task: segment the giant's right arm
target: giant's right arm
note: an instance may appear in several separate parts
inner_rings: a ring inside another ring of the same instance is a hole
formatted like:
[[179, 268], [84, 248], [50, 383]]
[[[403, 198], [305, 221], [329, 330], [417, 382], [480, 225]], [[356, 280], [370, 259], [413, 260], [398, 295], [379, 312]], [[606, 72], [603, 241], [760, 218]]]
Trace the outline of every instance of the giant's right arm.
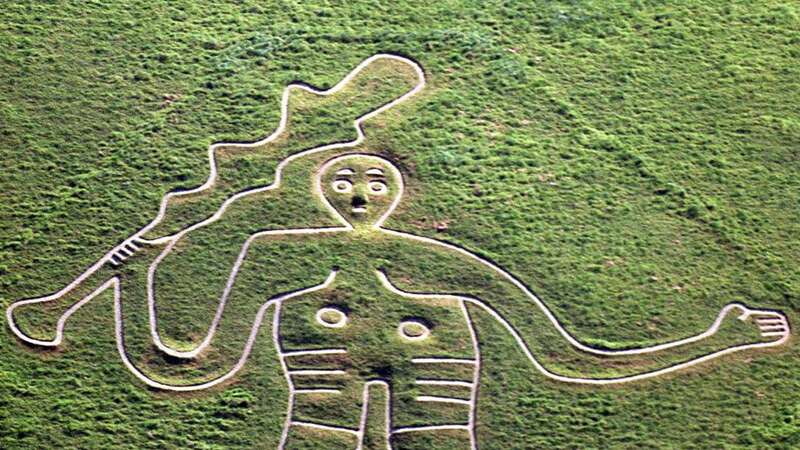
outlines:
[[[177, 299], [147, 296], [146, 274], [140, 273], [137, 279], [128, 277], [115, 288], [115, 309], [118, 349], [125, 364], [137, 377], [151, 386], [163, 389], [180, 391], [205, 389], [229, 379], [242, 368], [249, 356], [256, 338], [269, 339], [265, 331], [261, 331], [262, 325], [272, 325], [268, 313], [278, 302], [324, 288], [331, 284], [335, 274], [332, 270], [333, 265], [319, 259], [310, 263], [299, 244], [290, 239], [290, 229], [279, 232], [265, 232], [250, 238], [243, 247], [236, 264], [230, 270], [230, 288], [216, 297], [216, 311], [211, 318], [201, 309], [185, 307], [166, 317], [160, 314], [167, 302]], [[191, 341], [173, 339], [172, 331], [185, 322], [205, 325]], [[325, 245], [310, 237], [301, 242], [312, 241], [311, 245]], [[197, 280], [196, 291], [201, 291], [202, 280]], [[204, 301], [200, 297], [187, 300]], [[269, 349], [269, 345], [258, 349]]]
[[[210, 388], [230, 380], [244, 367], [262, 330], [263, 325], [270, 324], [273, 344], [277, 350], [279, 344], [277, 334], [278, 327], [276, 309], [283, 301], [329, 287], [335, 278], [336, 272], [332, 271], [322, 282], [305, 288], [273, 296], [260, 305], [255, 314], [246, 318], [252, 322], [249, 327], [240, 326], [233, 330], [226, 329], [222, 332], [239, 332], [244, 342], [241, 346], [230, 349], [230, 353], [221, 367], [215, 367], [214, 363], [201, 362], [193, 363], [187, 374], [163, 369], [151, 355], [143, 354], [141, 346], [137, 351], [131, 352], [131, 334], [128, 330], [131, 326], [130, 321], [126, 322], [121, 296], [122, 296], [118, 277], [111, 280], [104, 287], [112, 287], [114, 293], [115, 335], [118, 353], [126, 368], [137, 378], [149, 386], [158, 389], [177, 392], [197, 391]], [[175, 380], [179, 377], [180, 381]]]
[[127, 259], [135, 255], [145, 243], [135, 240], [127, 240], [103, 256], [59, 291], [43, 296], [16, 301], [7, 307], [6, 316], [11, 331], [21, 340], [29, 344], [47, 347], [56, 347], [63, 342], [63, 329], [69, 317], [94, 297], [107, 288], [106, 282], [118, 275], [121, 267]]
[[[30, 344], [45, 347], [57, 347], [64, 341], [64, 328], [69, 318], [84, 305], [104, 293], [112, 293], [114, 300], [115, 333], [119, 355], [127, 368], [138, 378], [150, 386], [171, 391], [190, 391], [208, 388], [230, 379], [243, 367], [251, 351], [263, 325], [273, 325], [268, 314], [278, 302], [327, 287], [333, 282], [335, 271], [331, 271], [332, 266], [318, 260], [312, 265], [301, 264], [303, 250], [292, 252], [274, 241], [256, 236], [243, 248], [241, 263], [232, 271], [236, 282], [228, 296], [221, 297], [217, 316], [212, 319], [190, 315], [176, 317], [172, 320], [211, 323], [206, 339], [193, 343], [190, 351], [182, 351], [160, 341], [160, 336], [152, 331], [153, 326], [165, 331], [175, 327], [176, 323], [160, 323], [156, 304], [150, 305], [147, 293], [148, 264], [153, 258], [136, 258], [121, 268], [111, 264], [110, 260], [102, 259], [60, 291], [49, 296], [16, 302], [7, 311], [10, 327], [19, 338]], [[159, 247], [141, 249], [138, 255], [159, 255]], [[251, 244], [256, 248], [253, 255], [246, 254]]]

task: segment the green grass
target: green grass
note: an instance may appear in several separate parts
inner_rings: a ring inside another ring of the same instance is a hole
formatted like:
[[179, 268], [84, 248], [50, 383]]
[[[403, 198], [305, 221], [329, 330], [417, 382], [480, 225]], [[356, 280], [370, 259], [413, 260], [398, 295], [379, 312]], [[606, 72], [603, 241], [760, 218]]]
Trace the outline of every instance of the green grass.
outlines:
[[[692, 2], [613, 1], [517, 2], [424, 2], [388, 7], [365, 1], [334, 9], [325, 2], [169, 2], [6, 2], [0, 16], [0, 304], [55, 291], [152, 218], [165, 191], [199, 185], [207, 178], [207, 145], [222, 141], [248, 142], [267, 136], [277, 124], [282, 87], [297, 80], [329, 88], [367, 56], [386, 51], [412, 57], [425, 68], [429, 84], [418, 97], [368, 124], [364, 149], [390, 156], [403, 169], [409, 192], [388, 226], [457, 243], [497, 262], [531, 286], [579, 339], [601, 346], [651, 344], [701, 331], [730, 300], [779, 309], [800, 321], [800, 177], [800, 112], [800, 9], [794, 2]], [[496, 322], [475, 313], [484, 360], [479, 415], [481, 448], [675, 448], [788, 449], [800, 446], [800, 354], [794, 342], [777, 351], [744, 353], [665, 378], [611, 389], [557, 384], [537, 374]], [[0, 448], [275, 448], [286, 410], [286, 387], [265, 326], [251, 361], [235, 380], [208, 392], [179, 396], [148, 390], [126, 371], [115, 352], [110, 295], [102, 295], [74, 316], [61, 351], [43, 351], [20, 344], [6, 327], [0, 338]], [[196, 363], [179, 365], [155, 352], [148, 340], [141, 277], [150, 251], [125, 267], [131, 353], [155, 376], [176, 381], [206, 379], [226, 369], [257, 306], [270, 295], [323, 280], [330, 268], [316, 262], [393, 265], [421, 284], [459, 281], [479, 289], [492, 283], [478, 273], [465, 280], [458, 259], [443, 263], [434, 252], [411, 245], [301, 240], [263, 243], [237, 291], [217, 346]], [[226, 273], [244, 238], [260, 229], [333, 224], [310, 194], [310, 174], [325, 155], [289, 167], [285, 189], [236, 204], [221, 222], [192, 234], [159, 270], [159, 309], [167, 342], [187, 346], [205, 332]], [[289, 137], [249, 155], [223, 151], [220, 187], [210, 194], [175, 204], [159, 233], [171, 232], [207, 212], [233, 191], [271, 181], [274, 165], [287, 154], [322, 143], [353, 139], [352, 118], [407, 89], [410, 74], [394, 64], [374, 67], [354, 88], [328, 100], [304, 94], [293, 99]], [[505, 312], [553, 367], [569, 372], [621, 373], [630, 367], [576, 358], [526, 316], [524, 299], [509, 296]], [[25, 326], [45, 337], [53, 310], [22, 314]], [[408, 448], [450, 448], [444, 433], [428, 442], [404, 442]], [[280, 271], [258, 270], [275, 259], [284, 262]], [[388, 344], [377, 357], [391, 358], [399, 347]]]

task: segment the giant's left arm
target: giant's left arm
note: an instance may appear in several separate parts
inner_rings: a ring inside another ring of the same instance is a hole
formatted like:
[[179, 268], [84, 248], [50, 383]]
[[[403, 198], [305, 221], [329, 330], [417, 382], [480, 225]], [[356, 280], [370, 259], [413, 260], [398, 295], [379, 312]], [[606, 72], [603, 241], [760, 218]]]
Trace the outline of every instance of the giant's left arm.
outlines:
[[[735, 303], [725, 306], [715, 318], [709, 318], [710, 326], [694, 335], [680, 339], [651, 346], [616, 349], [597, 348], [583, 343], [570, 334], [546, 305], [515, 277], [493, 263], [456, 246], [431, 239], [414, 236], [413, 239], [430, 244], [427, 264], [436, 265], [449, 258], [441, 254], [456, 255], [463, 263], [447, 265], [447, 269], [425, 270], [422, 276], [412, 274], [407, 269], [410, 265], [396, 265], [381, 276], [386, 287], [401, 295], [434, 298], [442, 298], [442, 287], [454, 297], [493, 317], [508, 331], [537, 369], [547, 376], [560, 381], [593, 384], [611, 384], [648, 378], [683, 369], [731, 353], [748, 349], [778, 346], [789, 338], [789, 324], [784, 315], [775, 311], [750, 309], [744, 305]], [[393, 272], [407, 280], [428, 279], [420, 285], [414, 283], [400, 286], [392, 284]]]

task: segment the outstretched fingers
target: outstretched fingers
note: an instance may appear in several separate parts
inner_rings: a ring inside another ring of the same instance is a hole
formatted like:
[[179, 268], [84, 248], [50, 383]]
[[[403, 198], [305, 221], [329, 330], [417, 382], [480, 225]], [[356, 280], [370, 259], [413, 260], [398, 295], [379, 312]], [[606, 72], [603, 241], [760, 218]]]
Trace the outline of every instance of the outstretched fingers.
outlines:
[[783, 338], [788, 336], [790, 332], [790, 329], [787, 318], [781, 314], [768, 312], [769, 313], [760, 313], [755, 316], [755, 321], [763, 338], [764, 337]]
[[763, 310], [756, 310], [747, 308], [743, 306], [739, 305], [743, 312], [737, 319], [744, 321], [752, 319], [753, 323], [757, 326], [762, 338], [766, 338], [773, 343], [780, 343], [788, 339], [791, 332], [791, 328], [785, 315], [777, 311]]

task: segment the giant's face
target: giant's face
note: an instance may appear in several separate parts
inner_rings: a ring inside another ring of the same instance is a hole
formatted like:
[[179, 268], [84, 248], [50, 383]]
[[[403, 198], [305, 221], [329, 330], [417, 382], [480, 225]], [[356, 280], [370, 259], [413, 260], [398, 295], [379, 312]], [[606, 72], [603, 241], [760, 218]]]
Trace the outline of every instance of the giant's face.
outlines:
[[401, 182], [399, 171], [388, 161], [380, 157], [369, 155], [346, 155], [337, 158], [327, 163], [320, 179], [320, 188], [324, 197], [336, 211], [351, 224], [355, 226], [376, 224], [392, 207], [395, 201], [401, 193]]

